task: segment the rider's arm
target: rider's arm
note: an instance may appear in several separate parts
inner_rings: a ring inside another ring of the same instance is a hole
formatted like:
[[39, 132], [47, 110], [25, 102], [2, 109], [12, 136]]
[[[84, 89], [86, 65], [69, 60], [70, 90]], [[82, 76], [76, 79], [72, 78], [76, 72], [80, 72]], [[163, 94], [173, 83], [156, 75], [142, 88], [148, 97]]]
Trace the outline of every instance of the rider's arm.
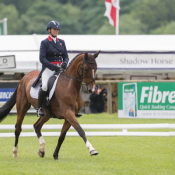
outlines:
[[66, 47], [64, 40], [62, 40], [62, 43], [64, 48], [63, 59], [63, 63], [69, 64], [68, 63], [69, 60]]

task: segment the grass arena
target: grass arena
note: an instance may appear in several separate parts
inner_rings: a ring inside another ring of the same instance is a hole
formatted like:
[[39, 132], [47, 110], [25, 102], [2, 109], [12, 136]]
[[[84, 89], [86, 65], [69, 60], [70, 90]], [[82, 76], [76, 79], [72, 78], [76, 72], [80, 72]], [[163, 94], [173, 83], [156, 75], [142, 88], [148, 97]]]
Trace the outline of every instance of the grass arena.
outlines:
[[[39, 148], [39, 145], [37, 137], [20, 137], [19, 150], [17, 159], [13, 159], [13, 155], [12, 151], [14, 144], [14, 137], [1, 137], [0, 140], [1, 145], [0, 152], [0, 174], [26, 174], [42, 174], [46, 175], [51, 174], [62, 174], [93, 175], [104, 174], [108, 175], [121, 174], [155, 174], [164, 175], [175, 174], [175, 168], [174, 164], [175, 160], [174, 154], [175, 148], [174, 136], [166, 137], [158, 136], [160, 137], [151, 136], [147, 137], [143, 136], [138, 137], [136, 136], [112, 136], [108, 137], [104, 136], [87, 136], [88, 139], [98, 151], [99, 155], [91, 157], [81, 138], [79, 137], [66, 137], [60, 151], [58, 161], [54, 160], [52, 155], [59, 137], [44, 137], [46, 144], [46, 152], [44, 158], [40, 158], [37, 153]], [[110, 115], [105, 113], [101, 114], [91, 114], [87, 115], [85, 114], [80, 118], [78, 120], [80, 124], [155, 124], [161, 124], [165, 123], [174, 124], [174, 119], [119, 119], [117, 114]], [[11, 124], [16, 124], [16, 115], [9, 115], [0, 125]], [[23, 124], [34, 124], [38, 118], [34, 115], [27, 115], [24, 119]], [[136, 129], [133, 131], [160, 132], [169, 132], [170, 129]], [[51, 119], [44, 125], [51, 124], [62, 124], [63, 120]], [[10, 133], [15, 131], [9, 130], [0, 130], [1, 133]], [[116, 131], [113, 129], [108, 129], [105, 131]], [[27, 131], [31, 132], [31, 130], [27, 130]], [[72, 133], [72, 130], [68, 131]], [[172, 132], [174, 129], [171, 129]]]

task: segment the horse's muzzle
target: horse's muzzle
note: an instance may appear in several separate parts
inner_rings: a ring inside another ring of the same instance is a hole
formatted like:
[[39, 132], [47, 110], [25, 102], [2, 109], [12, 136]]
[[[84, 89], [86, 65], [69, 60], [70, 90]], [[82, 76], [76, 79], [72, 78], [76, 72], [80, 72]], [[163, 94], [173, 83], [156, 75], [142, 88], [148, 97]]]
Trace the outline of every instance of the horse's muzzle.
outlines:
[[90, 94], [95, 92], [95, 91], [94, 87], [93, 89], [87, 87], [87, 93], [91, 93]]
[[93, 85], [88, 84], [87, 86], [86, 84], [87, 89], [87, 93], [91, 93], [90, 94], [95, 92], [96, 88], [95, 90], [95, 84], [93, 82]]
[[89, 88], [88, 93], [90, 93], [91, 95], [92, 91], [91, 88], [90, 90]]

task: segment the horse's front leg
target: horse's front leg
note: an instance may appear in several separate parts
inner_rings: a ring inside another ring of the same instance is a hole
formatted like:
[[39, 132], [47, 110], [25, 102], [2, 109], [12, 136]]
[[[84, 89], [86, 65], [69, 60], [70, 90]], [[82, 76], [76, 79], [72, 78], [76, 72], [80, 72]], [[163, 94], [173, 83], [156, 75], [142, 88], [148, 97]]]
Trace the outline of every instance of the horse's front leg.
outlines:
[[48, 121], [49, 119], [49, 117], [47, 116], [45, 117], [39, 118], [38, 120], [34, 125], [35, 133], [36, 133], [39, 140], [40, 148], [38, 152], [38, 154], [42, 159], [44, 157], [45, 153], [45, 144], [46, 144], [43, 137], [41, 133], [41, 129], [44, 123]]
[[69, 129], [71, 125], [66, 119], [65, 121], [62, 128], [60, 136], [58, 140], [58, 142], [55, 150], [53, 154], [54, 159], [57, 160], [58, 160], [58, 154], [61, 146], [65, 138], [66, 134]]
[[67, 110], [66, 114], [66, 118], [69, 122], [75, 129], [78, 133], [83, 139], [86, 145], [86, 146], [89, 150], [91, 156], [95, 155], [99, 154], [98, 153], [95, 148], [93, 148], [92, 144], [87, 140], [84, 130], [82, 129], [78, 122], [74, 112], [71, 110]]

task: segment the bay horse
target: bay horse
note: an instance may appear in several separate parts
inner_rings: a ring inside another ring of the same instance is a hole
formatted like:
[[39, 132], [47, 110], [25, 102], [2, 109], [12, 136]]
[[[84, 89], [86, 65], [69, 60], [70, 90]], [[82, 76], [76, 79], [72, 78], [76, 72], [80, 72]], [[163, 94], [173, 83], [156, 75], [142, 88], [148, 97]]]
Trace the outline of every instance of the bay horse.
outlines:
[[[65, 138], [67, 132], [72, 125], [85, 142], [86, 146], [89, 150], [91, 156], [93, 155], [97, 155], [98, 153], [93, 147], [91, 143], [87, 139], [84, 131], [81, 127], [75, 115], [79, 112], [82, 104], [80, 90], [83, 81], [87, 85], [87, 89], [90, 93], [95, 91], [95, 75], [97, 68], [96, 59], [100, 51], [99, 51], [94, 54], [88, 54], [87, 52], [78, 54], [69, 64], [67, 70], [62, 72], [59, 77], [56, 86], [54, 94], [51, 100], [52, 110], [54, 116], [60, 119], [64, 119], [64, 123], [60, 134], [56, 148], [53, 154], [54, 159], [58, 161], [58, 154], [61, 146]], [[0, 109], [0, 123], [7, 116], [12, 108], [16, 102], [17, 116], [17, 121], [15, 127], [15, 144], [13, 150], [13, 157], [16, 158], [18, 150], [18, 141], [20, 134], [22, 130], [21, 126], [26, 113], [31, 105], [36, 109], [37, 107], [37, 99], [32, 98], [30, 95], [30, 90], [33, 83], [40, 72], [35, 70], [30, 72], [23, 77], [20, 82], [18, 86], [12, 96]], [[48, 121], [50, 118], [49, 110], [45, 107], [46, 117], [40, 117], [33, 126], [36, 134], [39, 140], [40, 148], [38, 154], [40, 157], [44, 157], [45, 151], [45, 142], [43, 137], [41, 133], [41, 129], [44, 123]]]

